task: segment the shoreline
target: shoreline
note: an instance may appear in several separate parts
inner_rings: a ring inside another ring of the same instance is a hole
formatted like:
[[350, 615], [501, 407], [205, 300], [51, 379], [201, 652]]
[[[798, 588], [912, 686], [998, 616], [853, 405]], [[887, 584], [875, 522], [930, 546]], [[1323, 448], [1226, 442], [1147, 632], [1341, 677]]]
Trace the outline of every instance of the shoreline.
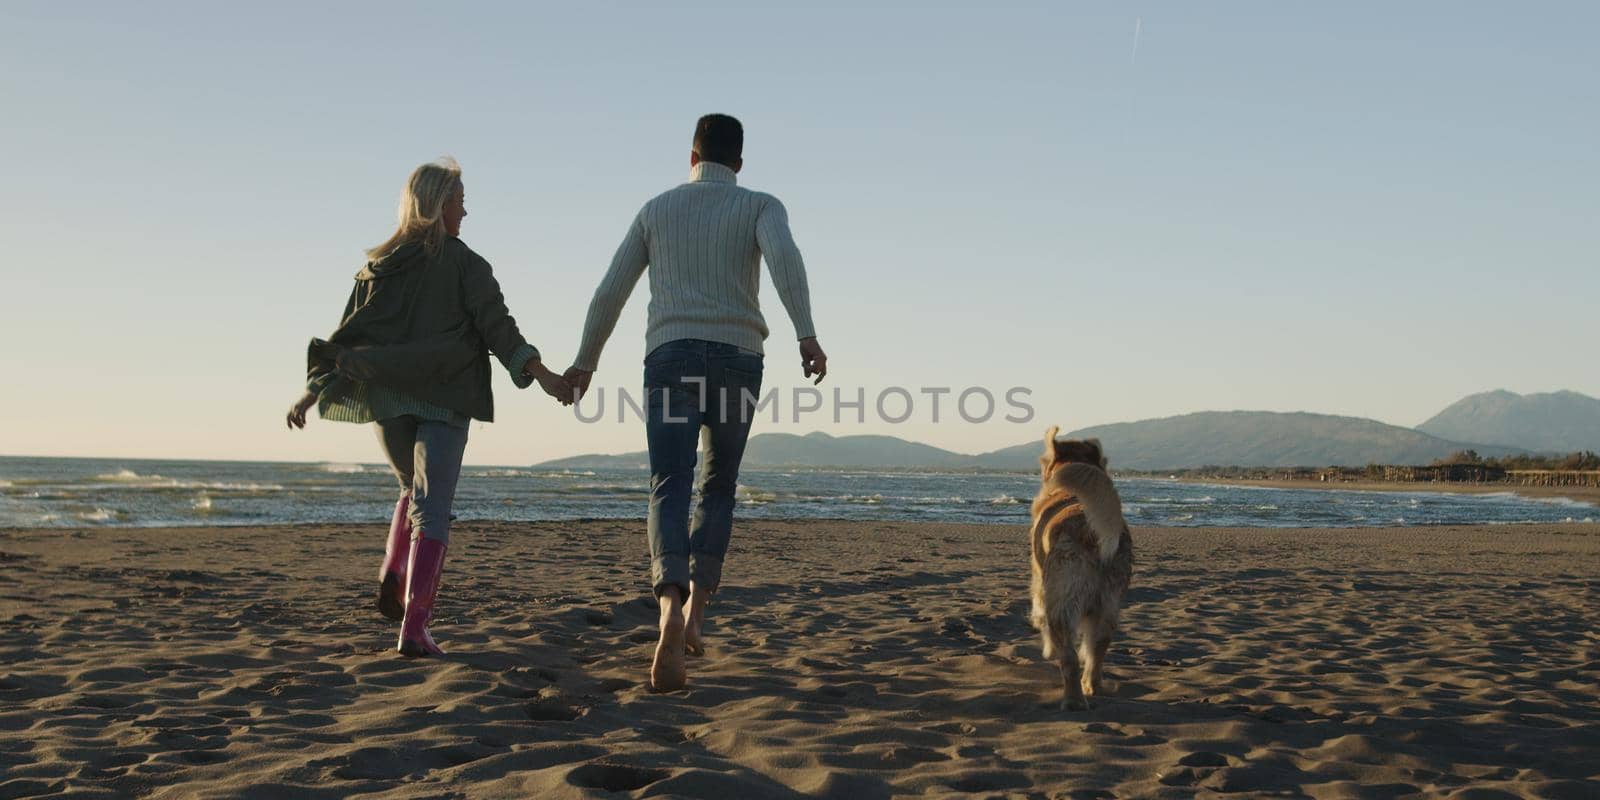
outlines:
[[1154, 478], [1158, 480], [1173, 480], [1178, 483], [1289, 489], [1363, 491], [1398, 493], [1496, 494], [1510, 494], [1532, 499], [1544, 499], [1559, 498], [1600, 508], [1600, 487], [1572, 486], [1533, 486], [1498, 483], [1365, 481], [1344, 481], [1328, 482], [1293, 479], [1213, 478], [1181, 477], [1175, 479]]

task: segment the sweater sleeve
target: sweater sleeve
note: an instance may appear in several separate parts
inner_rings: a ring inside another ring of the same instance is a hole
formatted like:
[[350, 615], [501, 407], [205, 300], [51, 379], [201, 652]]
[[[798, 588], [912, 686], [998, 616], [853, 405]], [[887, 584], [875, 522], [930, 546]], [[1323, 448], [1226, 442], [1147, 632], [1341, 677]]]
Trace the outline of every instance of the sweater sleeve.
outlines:
[[757, 218], [756, 231], [757, 243], [766, 262], [775, 288], [794, 326], [797, 339], [813, 338], [816, 334], [811, 314], [809, 291], [803, 260], [790, 232], [786, 209], [776, 198], [768, 197]]
[[[306, 387], [309, 392], [320, 396], [335, 377], [335, 364], [334, 359], [323, 357], [322, 340], [314, 338], [308, 350], [308, 363]], [[360, 289], [359, 283], [352, 291], [340, 319], [341, 326], [351, 316], [357, 306]]]
[[641, 211], [628, 230], [614, 255], [611, 265], [597, 288], [589, 307], [580, 346], [574, 364], [579, 369], [592, 372], [596, 369], [601, 352], [637, 282], [649, 263], [648, 240]]
[[483, 341], [511, 375], [514, 385], [524, 389], [532, 383], [532, 379], [522, 373], [527, 360], [538, 356], [538, 351], [526, 341], [506, 306], [501, 289], [487, 261], [474, 253], [469, 253], [462, 267], [462, 298], [474, 326]]

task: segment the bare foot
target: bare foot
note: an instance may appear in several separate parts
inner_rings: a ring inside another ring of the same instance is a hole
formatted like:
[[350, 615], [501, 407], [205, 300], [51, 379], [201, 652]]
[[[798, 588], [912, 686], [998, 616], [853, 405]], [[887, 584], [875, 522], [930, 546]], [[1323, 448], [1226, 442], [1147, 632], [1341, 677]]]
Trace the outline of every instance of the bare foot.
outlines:
[[702, 628], [705, 616], [705, 610], [709, 599], [707, 595], [696, 587], [691, 592], [685, 631], [685, 650], [688, 655], [699, 657], [704, 655], [704, 643], [702, 637]]
[[660, 636], [655, 653], [650, 675], [652, 688], [658, 692], [669, 692], [681, 689], [686, 685], [685, 646], [685, 619], [679, 606], [663, 612], [660, 623]]

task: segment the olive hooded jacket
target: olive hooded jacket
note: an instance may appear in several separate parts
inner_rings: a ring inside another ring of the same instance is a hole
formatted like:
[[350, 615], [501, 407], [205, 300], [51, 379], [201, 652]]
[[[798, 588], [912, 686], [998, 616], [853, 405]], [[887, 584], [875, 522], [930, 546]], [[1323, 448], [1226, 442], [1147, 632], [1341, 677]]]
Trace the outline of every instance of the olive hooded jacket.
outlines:
[[357, 381], [381, 385], [478, 420], [494, 420], [489, 355], [492, 351], [513, 377], [518, 388], [526, 388], [534, 379], [522, 374], [527, 361], [540, 355], [528, 344], [508, 310], [489, 263], [453, 236], [432, 250], [417, 242], [405, 244], [359, 271], [339, 325], [327, 339], [312, 339], [309, 347], [307, 383], [319, 396], [319, 411], [325, 414], [330, 403], [351, 393]]

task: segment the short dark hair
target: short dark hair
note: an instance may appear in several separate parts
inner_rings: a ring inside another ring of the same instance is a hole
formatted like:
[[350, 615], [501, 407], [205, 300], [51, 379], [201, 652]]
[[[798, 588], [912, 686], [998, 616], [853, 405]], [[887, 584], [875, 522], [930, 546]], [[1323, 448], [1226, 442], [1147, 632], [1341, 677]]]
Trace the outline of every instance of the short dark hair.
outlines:
[[743, 131], [741, 123], [732, 116], [714, 113], [705, 115], [698, 119], [693, 144], [693, 152], [699, 156], [701, 160], [716, 162], [733, 168], [742, 159]]

